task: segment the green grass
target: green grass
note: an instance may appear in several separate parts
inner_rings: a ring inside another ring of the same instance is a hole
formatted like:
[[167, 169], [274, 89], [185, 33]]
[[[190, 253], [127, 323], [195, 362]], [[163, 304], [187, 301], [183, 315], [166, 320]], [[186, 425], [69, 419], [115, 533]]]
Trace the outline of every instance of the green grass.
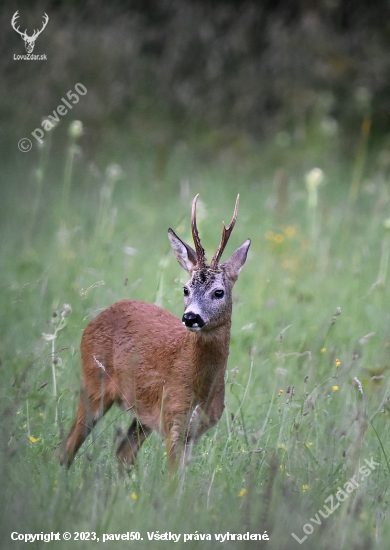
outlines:
[[[154, 548], [157, 544], [148, 541], [147, 532], [182, 534], [176, 548], [220, 547], [213, 535], [231, 533], [268, 533], [270, 542], [246, 542], [244, 547], [293, 548], [387, 549], [390, 530], [387, 515], [390, 444], [388, 438], [389, 294], [386, 267], [389, 236], [383, 224], [387, 216], [387, 183], [378, 179], [369, 187], [362, 186], [356, 202], [349, 202], [349, 184], [339, 174], [352, 174], [353, 167], [338, 166], [325, 172], [326, 184], [320, 187], [315, 215], [309, 211], [304, 177], [298, 170], [290, 175], [288, 206], [281, 219], [277, 217], [277, 194], [272, 182], [273, 173], [260, 175], [262, 156], [252, 157], [240, 169], [223, 162], [204, 165], [186, 150], [171, 153], [162, 181], [154, 178], [154, 159], [148, 154], [124, 163], [121, 174], [114, 168], [96, 177], [82, 164], [71, 166], [62, 180], [67, 154], [46, 166], [43, 158], [29, 167], [29, 180], [18, 189], [11, 184], [4, 192], [1, 233], [1, 411], [0, 482], [2, 489], [0, 536], [4, 547], [24, 548], [24, 541], [10, 542], [10, 533], [95, 532], [101, 541], [103, 533], [140, 532], [143, 542], [106, 542], [105, 548], [137, 547]], [[55, 455], [57, 445], [74, 418], [81, 379], [79, 349], [82, 330], [99, 311], [123, 297], [156, 302], [180, 317], [182, 310], [182, 281], [187, 277], [175, 260], [166, 235], [169, 226], [190, 242], [190, 207], [193, 196], [200, 192], [198, 227], [209, 259], [219, 243], [222, 220], [230, 221], [237, 191], [241, 196], [237, 223], [225, 256], [251, 237], [250, 254], [236, 285], [230, 353], [226, 384], [226, 410], [217, 427], [199, 440], [184, 471], [169, 479], [164, 444], [155, 434], [147, 440], [132, 471], [122, 474], [114, 457], [116, 425], [127, 426], [131, 420], [116, 407], [109, 412], [86, 441], [70, 471], [60, 468]], [[309, 520], [354, 476], [371, 457], [379, 465], [321, 525]], [[67, 302], [72, 308], [54, 342], [57, 400], [54, 395], [52, 342], [41, 335], [54, 334], [60, 317], [53, 317]], [[211, 534], [212, 542], [183, 541], [184, 534]], [[290, 534], [304, 538], [303, 525], [311, 523], [313, 530], [301, 547]], [[79, 541], [70, 547], [91, 548], [97, 542]], [[353, 381], [355, 376], [362, 382], [363, 396]], [[69, 548], [69, 543], [55, 542], [56, 548]], [[363, 344], [358, 342], [369, 333], [375, 333]], [[158, 542], [158, 547], [166, 548], [173, 543]], [[36, 542], [30, 546], [38, 549], [46, 543]], [[189, 193], [183, 182], [188, 177]]]

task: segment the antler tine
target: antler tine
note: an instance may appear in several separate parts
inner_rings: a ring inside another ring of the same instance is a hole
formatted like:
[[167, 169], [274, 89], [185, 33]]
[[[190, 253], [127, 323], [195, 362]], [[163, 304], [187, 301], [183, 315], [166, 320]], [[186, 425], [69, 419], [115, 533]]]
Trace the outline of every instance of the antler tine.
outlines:
[[45, 13], [43, 17], [43, 24], [42, 29], [38, 32], [42, 32], [45, 28], [46, 27], [49, 20], [49, 18], [47, 14]]
[[41, 29], [39, 30], [34, 30], [34, 32], [33, 37], [38, 36], [45, 28], [49, 20], [49, 18], [46, 13], [45, 13], [43, 17], [43, 24]]
[[16, 25], [16, 20], [19, 18], [18, 9], [13, 16], [11, 22], [11, 24], [14, 30], [21, 35], [26, 34], [19, 30], [20, 28], [20, 24], [17, 28]]
[[239, 193], [236, 200], [235, 208], [232, 220], [227, 229], [223, 221], [223, 229], [221, 242], [211, 262], [211, 268], [214, 269], [218, 268], [219, 261], [222, 255], [230, 236], [235, 224], [237, 216], [239, 200]]
[[199, 194], [197, 194], [194, 199], [192, 207], [191, 226], [192, 230], [192, 234], [195, 246], [197, 257], [197, 268], [205, 268], [205, 251], [201, 245], [199, 236], [196, 224], [196, 204]]

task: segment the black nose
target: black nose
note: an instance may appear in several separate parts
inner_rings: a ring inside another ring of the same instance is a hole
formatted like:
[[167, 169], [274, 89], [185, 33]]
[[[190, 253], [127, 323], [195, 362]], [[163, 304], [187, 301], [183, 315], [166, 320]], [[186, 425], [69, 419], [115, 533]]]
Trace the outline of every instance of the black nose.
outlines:
[[195, 314], [191, 312], [188, 312], [183, 315], [182, 321], [185, 326], [189, 328], [196, 327], [202, 328], [205, 324], [201, 317], [197, 314]]

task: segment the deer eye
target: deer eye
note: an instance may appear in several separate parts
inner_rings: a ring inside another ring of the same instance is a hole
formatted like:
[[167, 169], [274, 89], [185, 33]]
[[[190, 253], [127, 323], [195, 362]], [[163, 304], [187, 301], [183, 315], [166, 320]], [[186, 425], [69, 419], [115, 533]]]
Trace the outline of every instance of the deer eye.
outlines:
[[189, 294], [188, 288], [184, 287], [183, 292], [184, 292], [184, 296], [188, 296]]
[[217, 298], [222, 298], [224, 295], [224, 291], [222, 290], [217, 290], [214, 292], [214, 296]]

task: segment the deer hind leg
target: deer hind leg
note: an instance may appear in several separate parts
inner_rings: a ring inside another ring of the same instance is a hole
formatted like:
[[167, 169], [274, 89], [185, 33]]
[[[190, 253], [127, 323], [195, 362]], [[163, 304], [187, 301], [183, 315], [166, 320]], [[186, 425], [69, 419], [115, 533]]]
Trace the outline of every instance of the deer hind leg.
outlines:
[[120, 441], [116, 451], [116, 455], [119, 461], [120, 461], [127, 466], [133, 465], [140, 448], [152, 431], [152, 429], [142, 424], [135, 418], [129, 428], [124, 438]]
[[114, 399], [110, 395], [106, 393], [99, 399], [89, 398], [86, 394], [85, 390], [82, 390], [79, 401], [77, 415], [70, 429], [66, 439], [66, 456], [64, 457], [68, 467], [71, 465], [78, 450], [96, 424], [109, 409], [113, 405]]

